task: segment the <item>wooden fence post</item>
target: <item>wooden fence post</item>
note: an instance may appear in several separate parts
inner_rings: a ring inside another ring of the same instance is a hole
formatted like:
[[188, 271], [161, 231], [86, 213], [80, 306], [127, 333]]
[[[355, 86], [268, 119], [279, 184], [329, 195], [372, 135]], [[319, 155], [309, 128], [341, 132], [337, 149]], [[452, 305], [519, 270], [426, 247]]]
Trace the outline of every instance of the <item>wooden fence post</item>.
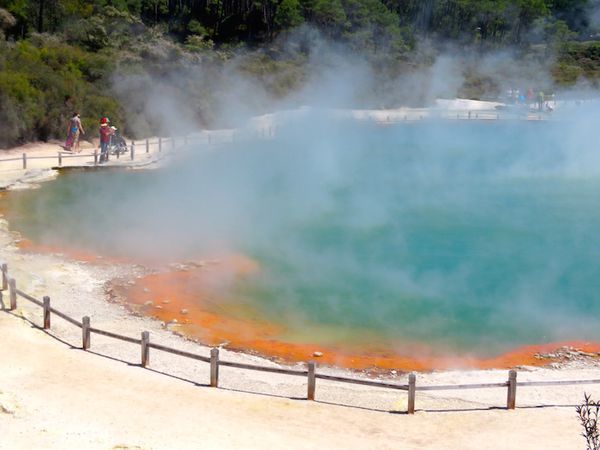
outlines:
[[98, 153], [97, 149], [94, 149], [94, 165], [96, 166], [98, 163]]
[[408, 391], [407, 414], [414, 414], [415, 410], [416, 385], [416, 376], [414, 373], [410, 373], [408, 377]]
[[160, 136], [158, 139], [158, 151], [161, 152], [162, 150], [162, 139]]
[[44, 296], [43, 299], [43, 329], [50, 329], [51, 327], [51, 320], [50, 301], [50, 297], [48, 296]]
[[211, 134], [209, 131], [208, 136], [208, 144], [211, 144]]
[[210, 354], [210, 387], [218, 387], [219, 369], [219, 348], [212, 348]]
[[6, 262], [1, 265], [2, 277], [2, 290], [6, 290], [8, 287], [8, 270]]
[[148, 331], [145, 331], [141, 333], [141, 366], [146, 368], [149, 362], [149, 350], [150, 348], [148, 344], [149, 344], [150, 340]]
[[135, 142], [133, 141], [132, 140], [130, 152], [130, 157], [132, 161], [134, 160], [135, 156]]
[[145, 142], [146, 149], [146, 153], [149, 153], [149, 139], [147, 138]]
[[27, 157], [26, 153], [24, 153], [22, 154], [23, 162], [23, 169], [27, 169]]
[[308, 361], [308, 377], [307, 396], [307, 400], [314, 401], [315, 397], [316, 385], [316, 374], [315, 376], [316, 368], [316, 363], [313, 361]]
[[16, 284], [16, 280], [12, 278], [8, 280], [8, 282], [10, 290], [9, 296], [10, 302], [10, 309], [11, 311], [16, 309], [17, 307], [17, 303]]
[[509, 373], [508, 385], [507, 400], [507, 409], [515, 409], [516, 399], [517, 377], [517, 372], [514, 370], [510, 370]]
[[90, 345], [90, 319], [87, 315], [82, 318], [82, 346], [83, 350], [85, 350], [89, 349]]
[[60, 168], [62, 165], [62, 153], [60, 152], [58, 152], [58, 164]]

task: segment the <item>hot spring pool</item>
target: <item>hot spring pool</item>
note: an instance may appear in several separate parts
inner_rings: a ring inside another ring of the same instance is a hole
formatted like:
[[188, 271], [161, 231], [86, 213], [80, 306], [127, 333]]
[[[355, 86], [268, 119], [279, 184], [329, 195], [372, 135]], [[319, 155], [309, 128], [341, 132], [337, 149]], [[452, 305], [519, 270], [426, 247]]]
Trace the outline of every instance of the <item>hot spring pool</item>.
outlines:
[[280, 128], [275, 140], [251, 140], [211, 148], [197, 147], [162, 170], [150, 171], [67, 173], [38, 190], [11, 193], [2, 200], [12, 228], [37, 242], [59, 246], [72, 246], [110, 256], [148, 257], [156, 256], [179, 260], [222, 252], [242, 253], [257, 261], [260, 272], [225, 284], [222, 289], [267, 320], [283, 325], [282, 340], [292, 342], [319, 342], [340, 347], [369, 340], [397, 348], [420, 343], [444, 353], [489, 356], [523, 345], [568, 340], [600, 340], [600, 155], [594, 146], [594, 128], [573, 123], [455, 123], [433, 122], [383, 127], [302, 119]]

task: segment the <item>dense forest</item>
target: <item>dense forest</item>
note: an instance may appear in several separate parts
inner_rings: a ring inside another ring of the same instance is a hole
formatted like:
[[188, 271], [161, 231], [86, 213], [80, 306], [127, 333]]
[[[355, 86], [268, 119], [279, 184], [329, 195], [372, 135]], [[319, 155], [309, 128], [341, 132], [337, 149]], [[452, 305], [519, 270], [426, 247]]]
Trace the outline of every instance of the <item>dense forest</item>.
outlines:
[[[425, 103], [432, 84], [415, 88], [415, 81], [450, 53], [461, 62], [460, 83], [442, 94], [484, 98], [499, 96], [508, 84], [528, 79], [549, 90], [581, 84], [595, 88], [600, 78], [600, 0], [113, 0], [0, 0], [0, 148], [31, 140], [63, 137], [67, 117], [74, 110], [81, 111], [85, 126], [95, 126], [98, 117], [106, 114], [121, 124], [130, 135], [164, 132], [164, 114], [172, 107], [184, 111], [190, 126], [220, 125], [227, 108], [222, 99], [238, 100], [239, 111], [263, 112], [275, 101], [302, 89], [311, 77], [319, 42], [368, 65], [377, 81], [355, 101], [370, 108]], [[152, 105], [157, 95], [171, 99], [168, 105]], [[483, 70], [481, 61], [496, 61], [491, 69]], [[259, 90], [265, 94], [258, 98], [247, 92]], [[328, 54], [319, 63], [331, 64]]]

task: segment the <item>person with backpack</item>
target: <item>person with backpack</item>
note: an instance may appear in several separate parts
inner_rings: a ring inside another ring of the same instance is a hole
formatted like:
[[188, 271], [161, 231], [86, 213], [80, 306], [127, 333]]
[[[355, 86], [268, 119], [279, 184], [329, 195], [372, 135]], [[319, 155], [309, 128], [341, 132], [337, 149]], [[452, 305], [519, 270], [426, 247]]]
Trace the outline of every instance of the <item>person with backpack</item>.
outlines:
[[111, 136], [114, 134], [115, 130], [109, 126], [110, 121], [107, 117], [103, 117], [100, 121], [100, 127], [99, 131], [100, 139], [100, 150], [101, 150], [99, 163], [102, 163], [108, 161], [109, 149], [111, 140]]

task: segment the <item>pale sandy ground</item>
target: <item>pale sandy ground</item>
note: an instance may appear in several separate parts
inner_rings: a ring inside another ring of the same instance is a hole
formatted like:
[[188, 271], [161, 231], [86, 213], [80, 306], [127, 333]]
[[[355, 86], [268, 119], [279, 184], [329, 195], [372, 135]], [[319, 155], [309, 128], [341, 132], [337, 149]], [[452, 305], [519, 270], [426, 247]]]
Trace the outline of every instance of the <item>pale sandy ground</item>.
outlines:
[[[509, 410], [461, 410], [484, 406], [476, 402], [460, 402], [451, 398], [439, 399], [435, 404], [458, 409], [450, 412], [418, 412], [413, 417], [312, 402], [195, 386], [190, 383], [69, 347], [3, 312], [0, 317], [2, 344], [0, 354], [1, 375], [0, 402], [0, 449], [58, 448], [90, 449], [133, 448], [155, 449], [172, 448], [310, 448], [479, 449], [491, 448], [540, 449], [567, 449], [584, 448], [572, 406]], [[567, 396], [561, 394], [561, 400], [568, 404]], [[349, 388], [345, 395], [353, 395]]]
[[[505, 411], [506, 393], [505, 388], [453, 391], [417, 392], [415, 416], [390, 413], [406, 411], [406, 393], [317, 380], [316, 403], [302, 400], [307, 395], [305, 378], [221, 368], [219, 389], [206, 387], [209, 377], [207, 364], [151, 350], [149, 370], [139, 367], [140, 347], [93, 334], [90, 352], [81, 351], [81, 331], [55, 316], [48, 334], [25, 320], [40, 326], [41, 310], [20, 298], [16, 312], [0, 311], [0, 449], [54, 448], [58, 449], [165, 448], [291, 448], [498, 449], [567, 449], [586, 448], [574, 408], [587, 392], [600, 400], [600, 385], [518, 388], [516, 411]], [[130, 314], [123, 306], [106, 301], [105, 284], [108, 280], [125, 275], [135, 278], [146, 272], [144, 268], [74, 262], [59, 254], [30, 255], [16, 249], [17, 234], [9, 230], [7, 221], [0, 217], [0, 261], [6, 261], [20, 289], [38, 298], [50, 294], [53, 306], [76, 318], [89, 315], [93, 326], [134, 337], [148, 329], [154, 342], [207, 355], [209, 349], [175, 335], [173, 326]], [[576, 361], [557, 369], [521, 368], [518, 380], [600, 379], [600, 368], [595, 360]], [[452, 371], [418, 374], [417, 384], [443, 384], [501, 382], [507, 379], [507, 370]], [[221, 359], [276, 366], [270, 361], [221, 349]], [[389, 380], [406, 384], [406, 375], [389, 374]], [[326, 373], [345, 374], [340, 369], [317, 369]]]
[[[62, 160], [59, 165], [64, 168], [81, 167], [87, 168], [123, 166], [133, 169], [144, 169], [156, 167], [165, 158], [173, 155], [173, 144], [171, 138], [163, 138], [160, 150], [157, 137], [148, 138], [148, 148], [145, 140], [126, 140], [129, 146], [134, 142], [135, 146], [133, 161], [129, 151], [118, 158], [114, 155], [110, 155], [110, 160], [102, 165], [95, 164], [94, 152], [99, 153], [97, 138], [93, 142], [81, 141], [81, 153], [65, 152], [61, 146], [62, 141], [39, 142], [31, 143], [16, 148], [5, 150], [0, 150], [0, 190], [7, 189], [18, 189], [36, 187], [39, 182], [51, 180], [58, 175], [59, 159], [58, 153], [62, 153]], [[182, 149], [186, 142], [195, 142], [203, 144], [216, 143], [230, 141], [235, 138], [232, 130], [215, 130], [196, 133], [187, 137], [177, 137], [175, 141], [175, 149]], [[26, 169], [23, 169], [23, 154], [26, 154]]]
[[[8, 150], [0, 150], [0, 189], [13, 189], [26, 188], [39, 182], [53, 179], [58, 175], [58, 171], [53, 169], [59, 166], [59, 159], [58, 154], [62, 153], [61, 167], [81, 166], [86, 167], [94, 167], [94, 152], [98, 146], [88, 142], [81, 142], [81, 153], [64, 152], [58, 140], [51, 142], [39, 142], [27, 144], [23, 146]], [[149, 154], [145, 152], [145, 142], [138, 141], [135, 154], [135, 159], [132, 163], [130, 155], [122, 155], [118, 160], [113, 157], [106, 165], [114, 165], [131, 164], [140, 165], [147, 164], [158, 157], [157, 145], [151, 146]], [[27, 169], [23, 170], [23, 154], [27, 155]]]
[[[536, 121], [541, 120], [547, 120], [550, 116], [535, 110], [535, 104], [523, 110], [497, 109], [505, 105], [499, 102], [481, 101], [465, 99], [438, 99], [432, 107], [420, 108], [401, 107], [394, 109], [335, 109], [328, 112], [335, 117], [344, 118], [377, 123], [383, 125], [401, 122], [416, 122], [426, 119], [440, 119], [464, 121], [469, 120], [479, 120], [484, 121], [506, 119], [514, 120], [516, 112], [522, 120]], [[303, 107], [298, 109], [266, 114], [252, 118], [249, 125], [257, 130], [262, 135], [267, 137], [274, 127], [285, 119], [296, 115], [310, 112], [311, 108]], [[552, 101], [548, 104], [556, 109], [556, 102]]]

